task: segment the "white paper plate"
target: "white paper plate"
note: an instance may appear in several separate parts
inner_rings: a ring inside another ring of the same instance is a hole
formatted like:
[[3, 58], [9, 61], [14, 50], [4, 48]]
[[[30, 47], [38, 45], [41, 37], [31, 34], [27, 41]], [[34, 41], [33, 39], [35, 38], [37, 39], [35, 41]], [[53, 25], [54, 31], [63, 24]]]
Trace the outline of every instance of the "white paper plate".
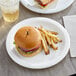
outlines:
[[39, 7], [33, 6], [28, 5], [25, 1], [26, 0], [21, 0], [21, 2], [25, 7], [34, 12], [46, 14], [50, 14], [59, 12], [69, 7], [74, 1], [75, 0], [58, 0], [57, 5], [56, 3], [56, 7], [52, 8], [50, 5], [47, 9], [40, 9]]
[[[67, 54], [70, 47], [70, 39], [68, 33], [63, 27], [62, 25], [55, 21], [54, 20], [42, 17], [35, 17], [37, 18], [32, 18], [24, 20], [17, 24], [12, 28], [8, 34], [6, 42], [6, 48], [9, 55], [12, 59], [13, 61], [20, 65], [24, 67], [35, 69], [41, 69], [50, 67], [60, 62]], [[54, 51], [54, 50], [50, 48], [50, 54], [49, 55], [45, 55], [44, 51], [43, 51], [35, 56], [33, 57], [24, 57], [19, 54], [16, 50], [14, 43], [13, 45], [15, 33], [17, 32], [17, 30], [24, 26], [28, 26], [26, 25], [30, 26], [29, 25], [37, 27], [39, 27], [41, 24], [45, 29], [57, 31], [59, 33], [59, 37], [61, 38], [63, 42], [58, 44], [59, 45], [57, 45], [59, 49], [56, 51]]]

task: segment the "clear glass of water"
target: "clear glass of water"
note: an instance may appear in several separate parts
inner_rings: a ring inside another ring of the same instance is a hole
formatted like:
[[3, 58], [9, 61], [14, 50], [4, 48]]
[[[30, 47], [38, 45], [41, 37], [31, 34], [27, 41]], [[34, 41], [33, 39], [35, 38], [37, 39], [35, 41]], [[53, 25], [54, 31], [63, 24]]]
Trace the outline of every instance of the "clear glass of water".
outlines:
[[0, 5], [2, 12], [3, 17], [6, 22], [13, 22], [17, 20], [19, 16], [19, 0], [0, 0]]

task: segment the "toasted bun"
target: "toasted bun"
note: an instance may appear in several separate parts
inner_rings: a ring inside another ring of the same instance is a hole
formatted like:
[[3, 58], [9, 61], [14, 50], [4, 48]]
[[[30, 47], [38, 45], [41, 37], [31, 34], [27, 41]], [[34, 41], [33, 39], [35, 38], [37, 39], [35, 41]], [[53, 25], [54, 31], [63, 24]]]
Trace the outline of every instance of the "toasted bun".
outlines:
[[18, 46], [29, 50], [30, 49], [34, 48], [41, 45], [41, 35], [39, 31], [35, 28], [31, 26], [27, 26], [20, 28], [16, 33], [14, 39], [17, 46], [18, 44]]
[[23, 56], [26, 57], [31, 57], [36, 55], [42, 51], [42, 46], [37, 50], [33, 52], [30, 54], [28, 54], [17, 48], [19, 47], [16, 46], [17, 51]]

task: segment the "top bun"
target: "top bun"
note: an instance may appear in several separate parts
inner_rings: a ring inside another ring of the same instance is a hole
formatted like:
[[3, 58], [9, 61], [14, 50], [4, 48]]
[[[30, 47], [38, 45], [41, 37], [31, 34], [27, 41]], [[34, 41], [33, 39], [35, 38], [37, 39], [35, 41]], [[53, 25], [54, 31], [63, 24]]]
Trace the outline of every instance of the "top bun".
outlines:
[[31, 26], [27, 26], [20, 28], [16, 33], [14, 38], [16, 45], [22, 48], [30, 50], [28, 49], [31, 49], [35, 48], [41, 45], [41, 35], [39, 31], [35, 28]]

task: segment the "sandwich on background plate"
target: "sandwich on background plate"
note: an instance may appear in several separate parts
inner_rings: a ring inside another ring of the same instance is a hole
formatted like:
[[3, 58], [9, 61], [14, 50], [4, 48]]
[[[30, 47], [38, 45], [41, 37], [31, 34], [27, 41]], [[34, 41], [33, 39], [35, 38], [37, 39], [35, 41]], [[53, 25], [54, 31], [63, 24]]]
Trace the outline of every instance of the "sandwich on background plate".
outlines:
[[56, 0], [35, 0], [38, 5], [42, 8], [44, 8], [48, 6], [49, 4], [53, 4]]

